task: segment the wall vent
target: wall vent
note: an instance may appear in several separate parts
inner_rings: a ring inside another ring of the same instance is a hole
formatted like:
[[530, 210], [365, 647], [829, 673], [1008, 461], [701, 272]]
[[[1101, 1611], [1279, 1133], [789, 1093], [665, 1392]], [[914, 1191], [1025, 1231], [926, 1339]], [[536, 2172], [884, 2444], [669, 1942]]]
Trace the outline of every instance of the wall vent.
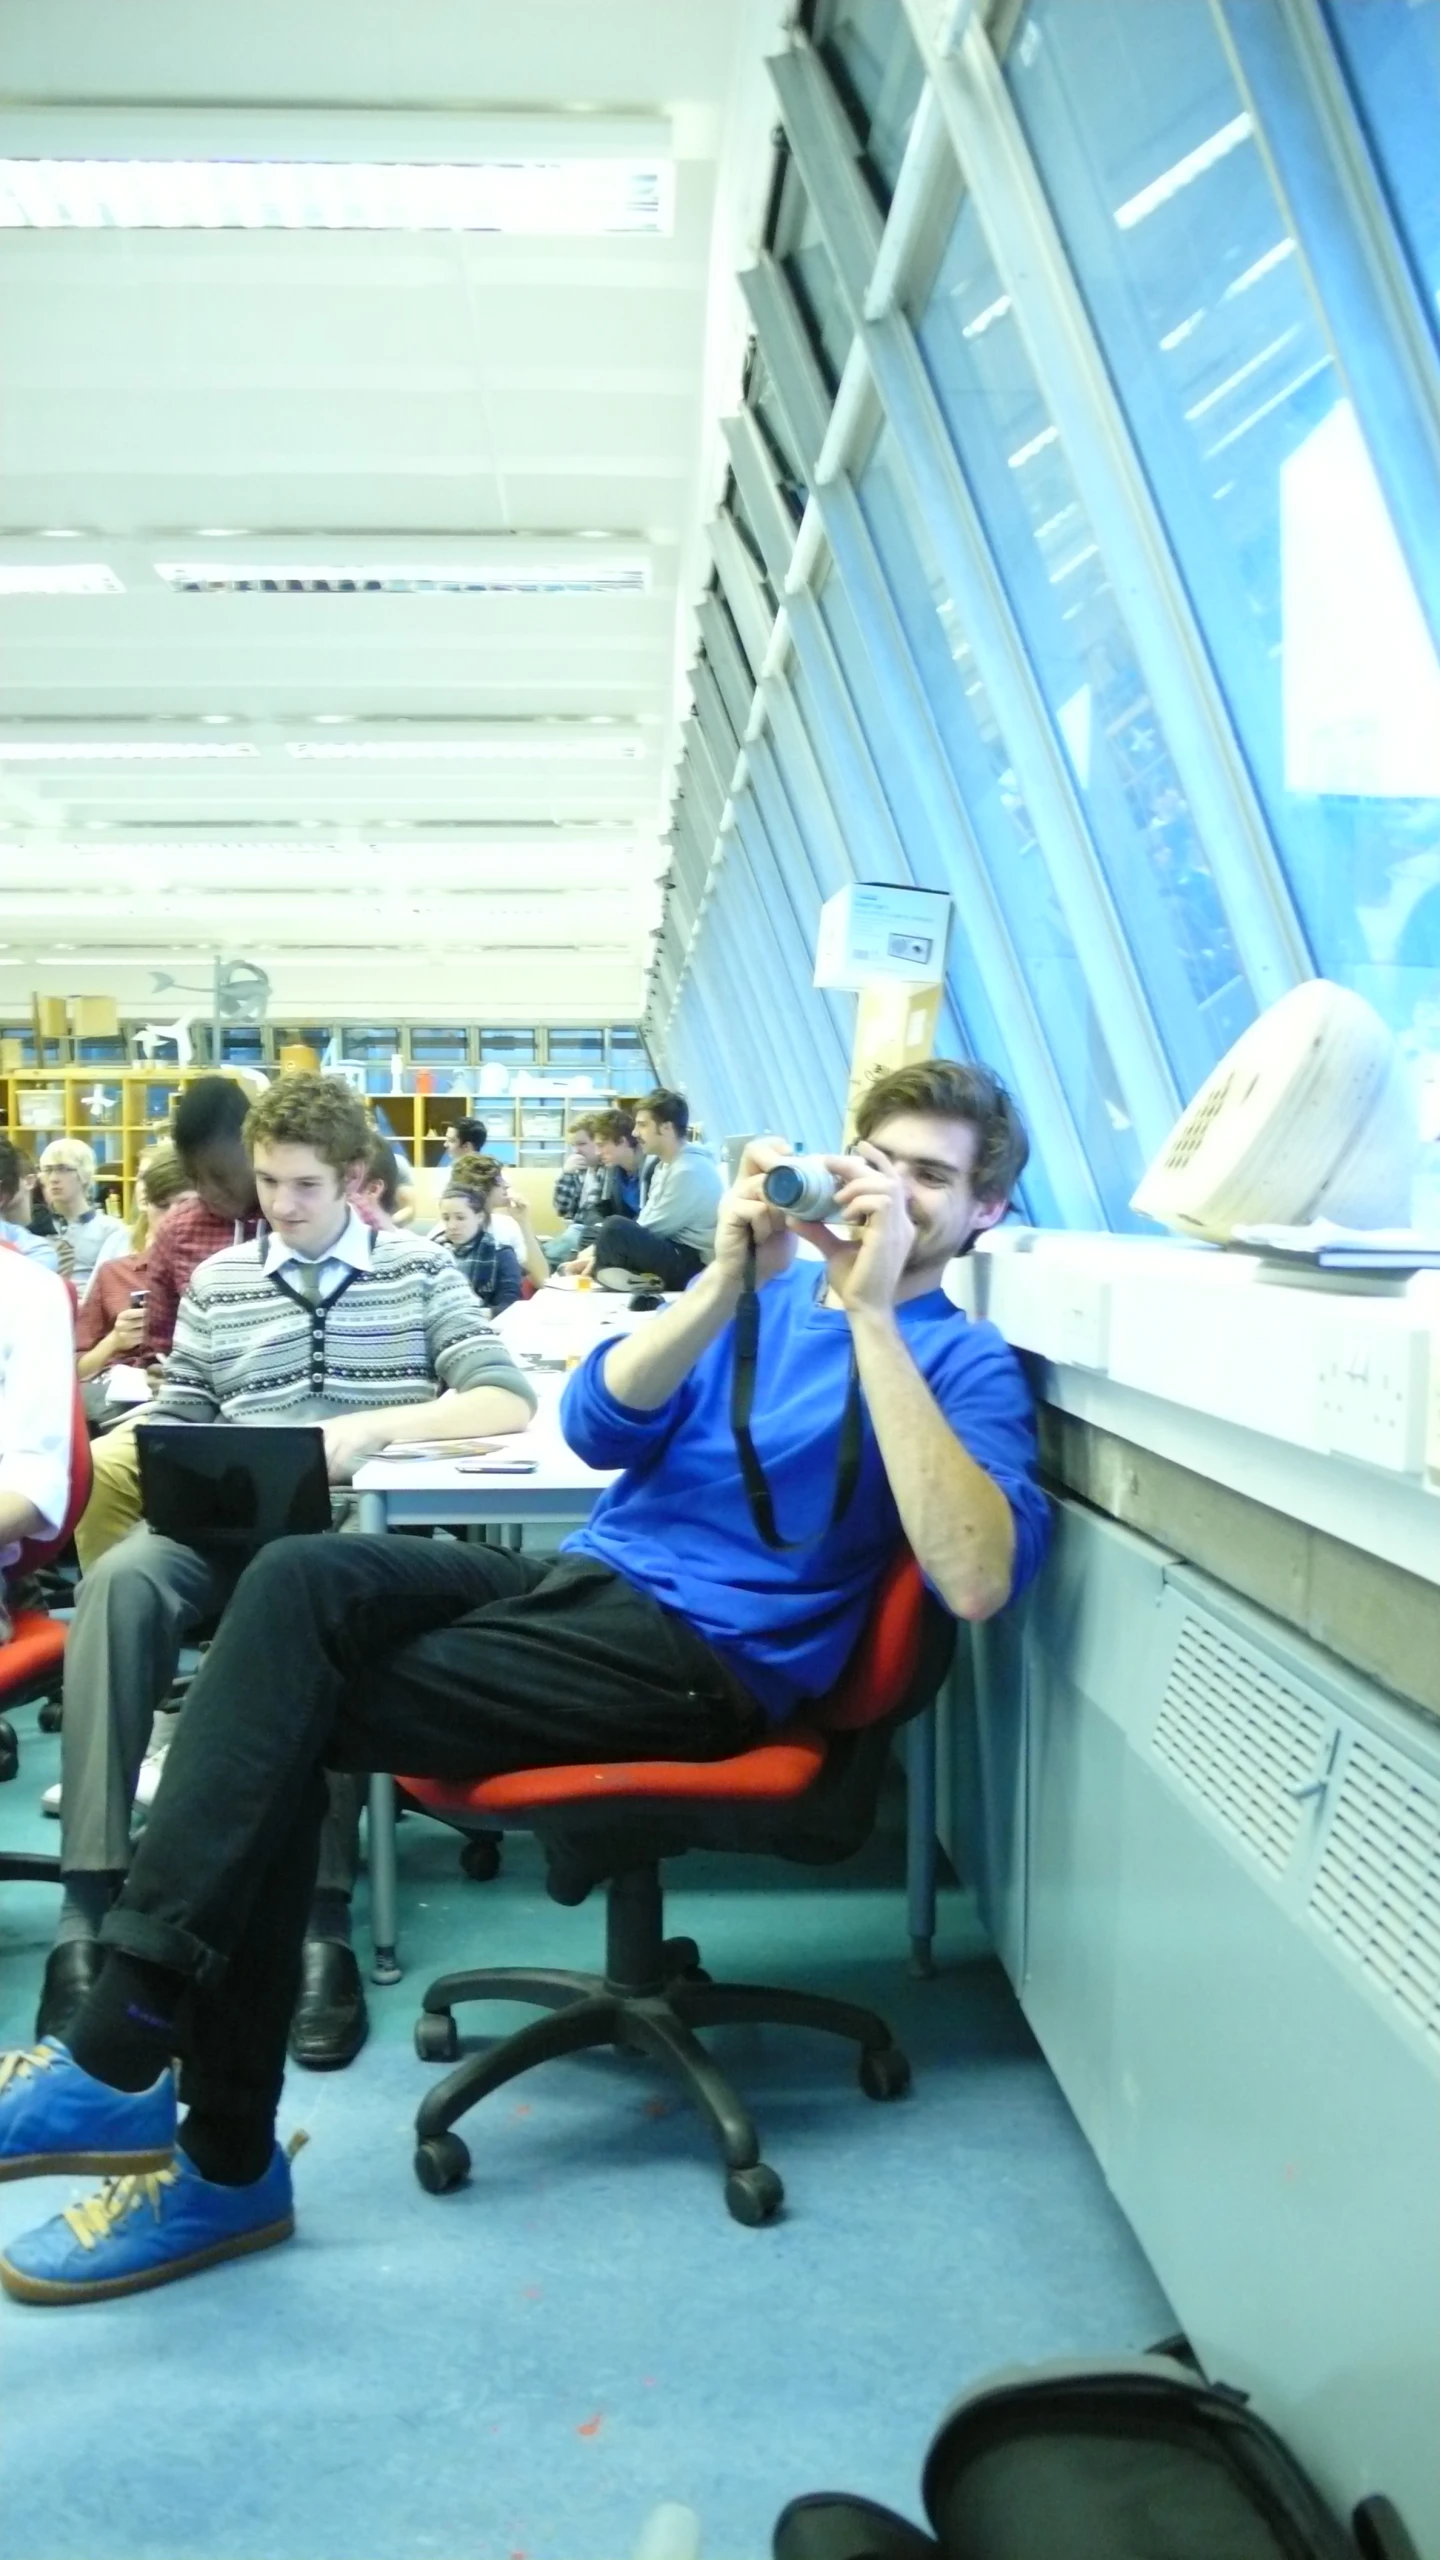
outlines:
[[1310, 1917], [1345, 1949], [1436, 2047], [1440, 2047], [1440, 1796], [1372, 1746], [1356, 1740], [1348, 1753], [1310, 1895]]
[[1191, 1613], [1183, 1622], [1152, 1741], [1156, 1753], [1266, 1865], [1279, 1874], [1286, 1869], [1308, 1809], [1295, 1793], [1322, 1778], [1330, 1720], [1314, 1702], [1288, 1684], [1220, 1627]]

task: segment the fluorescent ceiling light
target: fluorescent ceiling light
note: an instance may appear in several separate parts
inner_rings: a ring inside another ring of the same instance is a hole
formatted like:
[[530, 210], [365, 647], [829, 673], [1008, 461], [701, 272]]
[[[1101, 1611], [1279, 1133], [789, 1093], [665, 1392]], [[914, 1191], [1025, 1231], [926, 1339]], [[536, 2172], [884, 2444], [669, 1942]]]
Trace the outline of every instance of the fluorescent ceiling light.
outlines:
[[559, 566], [494, 564], [414, 566], [380, 564], [330, 565], [295, 563], [271, 565], [156, 562], [156, 573], [177, 593], [345, 594], [354, 593], [436, 594], [440, 593], [562, 595], [644, 593], [650, 584], [648, 563], [634, 562], [574, 571]]
[[1058, 431], [1054, 425], [1050, 425], [1007, 457], [1008, 467], [1013, 470], [1023, 467], [1048, 446], [1058, 441]]
[[122, 583], [107, 566], [93, 563], [59, 564], [0, 565], [0, 596], [43, 596], [116, 594], [124, 592]]
[[979, 312], [971, 321], [962, 327], [962, 338], [972, 340], [984, 334], [992, 325], [1009, 312], [1012, 306], [1011, 297], [1006, 294], [993, 301]]
[[1287, 236], [1276, 244], [1225, 287], [1221, 300], [1229, 301], [1241, 295], [1294, 253], [1296, 242]]
[[1190, 337], [1208, 315], [1203, 307], [1193, 312], [1163, 336], [1158, 343], [1160, 351], [1167, 352], [1172, 351]]
[[673, 226], [673, 163], [659, 156], [640, 159], [555, 157], [443, 165], [247, 159], [6, 158], [0, 161], [0, 227], [113, 229], [464, 232], [550, 237], [669, 233]]
[[594, 737], [550, 739], [459, 739], [304, 742], [290, 742], [286, 750], [292, 758], [311, 761], [424, 762], [467, 762], [636, 761], [644, 757], [643, 745], [637, 740]]
[[1300, 334], [1297, 323], [1270, 342], [1184, 412], [1187, 422], [1195, 422], [1291, 343]]
[[43, 742], [31, 741], [16, 743], [0, 741], [0, 763], [28, 763], [232, 760], [257, 757], [256, 745], [245, 742], [128, 741]]
[[1180, 191], [1210, 169], [1252, 135], [1254, 125], [1248, 112], [1240, 113], [1114, 211], [1115, 225], [1124, 231], [1134, 227]]

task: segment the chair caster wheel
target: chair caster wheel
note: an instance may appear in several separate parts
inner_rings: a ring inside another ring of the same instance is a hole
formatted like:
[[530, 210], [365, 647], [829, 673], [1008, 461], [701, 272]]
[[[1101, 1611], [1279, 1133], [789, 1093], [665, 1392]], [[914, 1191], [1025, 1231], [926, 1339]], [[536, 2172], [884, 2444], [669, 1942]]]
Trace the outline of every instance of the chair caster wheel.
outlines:
[[458, 2028], [451, 2012], [428, 2013], [423, 2011], [417, 2019], [414, 2030], [414, 2045], [419, 2059], [426, 2062], [452, 2062], [458, 2058], [460, 2047]]
[[38, 1723], [41, 1731], [52, 1734], [62, 1730], [62, 1703], [60, 1699], [47, 1699], [41, 1702], [38, 1712]]
[[478, 1883], [492, 1882], [500, 1873], [501, 1855], [499, 1840], [492, 1834], [480, 1833], [468, 1838], [461, 1850], [459, 1862], [461, 1871], [468, 1880]]
[[7, 1721], [0, 1721], [0, 1784], [15, 1780], [19, 1767], [19, 1754], [17, 1740], [13, 1729]]
[[445, 2133], [418, 2144], [414, 2157], [415, 2173], [420, 2184], [427, 2193], [442, 2194], [462, 2185], [468, 2177], [472, 2159], [465, 2144], [454, 2133]]
[[662, 1949], [662, 1966], [666, 1978], [695, 1975], [700, 1966], [700, 1950], [696, 1941], [688, 1937], [677, 1937], [665, 1940]]
[[725, 2203], [732, 2218], [749, 2227], [758, 2227], [774, 2218], [783, 2203], [784, 2191], [780, 2178], [767, 2164], [760, 2162], [748, 2167], [729, 2172], [725, 2182]]
[[907, 2058], [897, 2046], [862, 2050], [859, 2066], [859, 2082], [864, 2095], [878, 2101], [895, 2099], [907, 2093], [912, 2083], [912, 2070]]

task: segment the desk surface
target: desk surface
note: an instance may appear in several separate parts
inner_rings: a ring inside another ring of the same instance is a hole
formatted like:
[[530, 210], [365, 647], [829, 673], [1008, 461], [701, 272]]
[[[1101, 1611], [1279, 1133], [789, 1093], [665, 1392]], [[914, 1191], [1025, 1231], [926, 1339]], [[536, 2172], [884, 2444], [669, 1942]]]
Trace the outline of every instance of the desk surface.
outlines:
[[[526, 1372], [537, 1397], [537, 1411], [527, 1430], [504, 1439], [506, 1453], [533, 1455], [539, 1463], [530, 1475], [465, 1472], [461, 1461], [372, 1459], [354, 1477], [354, 1492], [382, 1503], [385, 1525], [507, 1525], [544, 1520], [582, 1521], [615, 1472], [592, 1469], [567, 1446], [559, 1428], [559, 1408], [566, 1377], [559, 1371], [533, 1370]], [[555, 1288], [518, 1303], [497, 1320], [497, 1327], [517, 1356], [582, 1357], [597, 1341], [620, 1336], [647, 1320], [616, 1293]]]

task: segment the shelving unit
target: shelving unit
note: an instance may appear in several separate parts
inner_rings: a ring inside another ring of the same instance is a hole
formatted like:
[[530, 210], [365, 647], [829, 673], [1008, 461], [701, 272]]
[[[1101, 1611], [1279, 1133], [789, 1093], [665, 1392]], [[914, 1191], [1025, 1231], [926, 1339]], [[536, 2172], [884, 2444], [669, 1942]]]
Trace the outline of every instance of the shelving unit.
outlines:
[[83, 1140], [94, 1152], [100, 1177], [120, 1181], [122, 1214], [129, 1214], [135, 1173], [142, 1155], [168, 1137], [173, 1105], [182, 1089], [208, 1070], [120, 1066], [111, 1072], [90, 1064], [76, 1066], [24, 1067], [0, 1074], [0, 1117], [5, 1135], [36, 1158], [53, 1138], [64, 1136]]
[[370, 1097], [377, 1127], [400, 1146], [417, 1169], [437, 1168], [447, 1133], [461, 1117], [478, 1116], [487, 1126], [487, 1152], [509, 1167], [560, 1169], [573, 1121], [616, 1101], [614, 1089], [542, 1093], [523, 1088], [509, 1093], [419, 1094], [380, 1092]]

